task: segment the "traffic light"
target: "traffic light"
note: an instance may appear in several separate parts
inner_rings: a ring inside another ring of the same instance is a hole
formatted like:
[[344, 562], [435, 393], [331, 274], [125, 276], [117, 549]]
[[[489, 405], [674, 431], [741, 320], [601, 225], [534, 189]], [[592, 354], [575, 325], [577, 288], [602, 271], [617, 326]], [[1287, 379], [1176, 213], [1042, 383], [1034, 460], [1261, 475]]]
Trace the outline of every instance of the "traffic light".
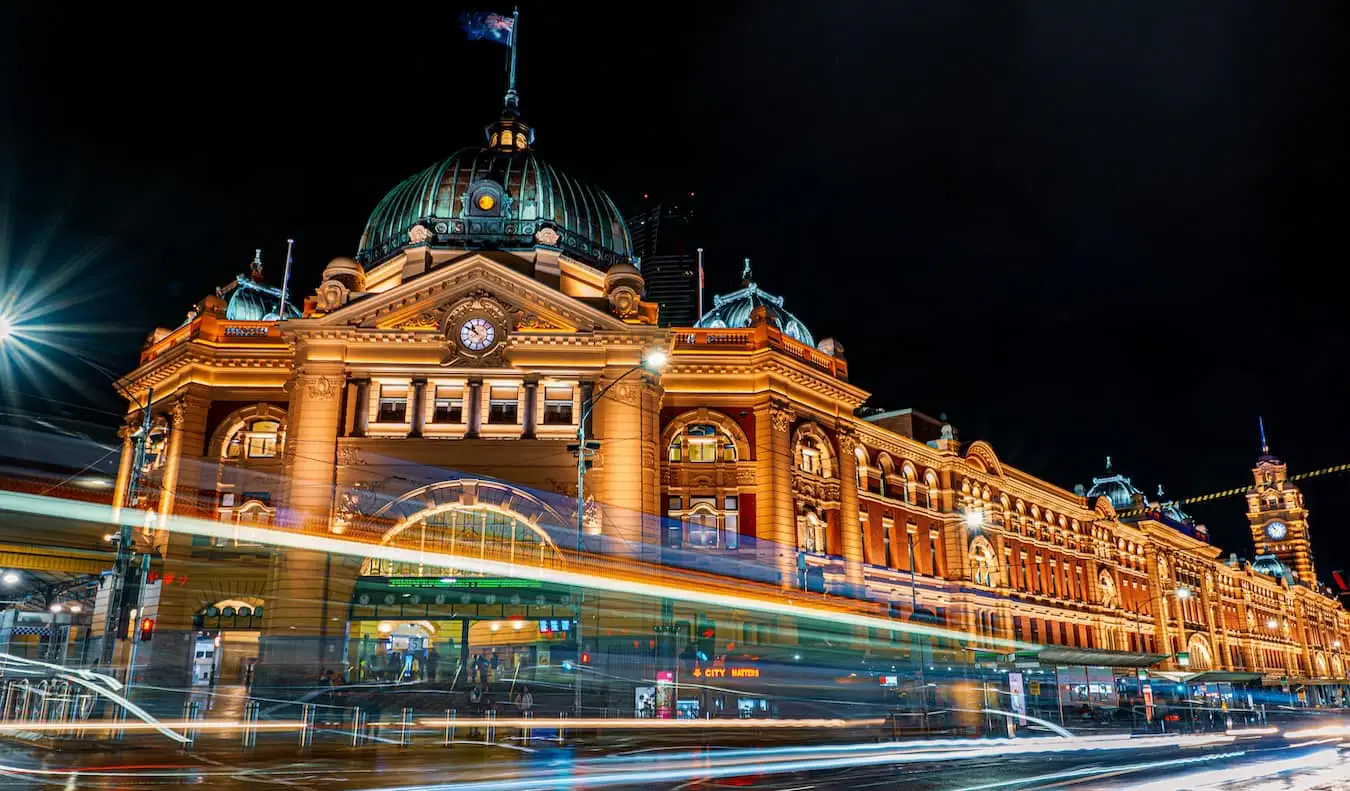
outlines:
[[154, 618], [142, 618], [140, 625], [140, 634], [139, 638], [142, 642], [150, 640], [153, 634], [155, 623]]
[[582, 652], [580, 655], [580, 664], [585, 665], [590, 664], [591, 656], [589, 652]]
[[705, 662], [710, 661], [715, 652], [715, 641], [716, 631], [715, 622], [703, 616], [697, 627], [697, 655], [699, 660]]

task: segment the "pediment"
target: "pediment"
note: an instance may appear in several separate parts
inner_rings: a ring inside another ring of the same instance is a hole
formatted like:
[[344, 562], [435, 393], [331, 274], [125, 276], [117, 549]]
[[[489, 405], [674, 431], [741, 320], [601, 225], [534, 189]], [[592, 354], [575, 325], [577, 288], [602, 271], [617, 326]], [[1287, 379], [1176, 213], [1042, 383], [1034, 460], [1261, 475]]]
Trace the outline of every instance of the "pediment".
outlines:
[[475, 307], [500, 314], [512, 332], [544, 332], [555, 333], [618, 331], [629, 329], [622, 321], [478, 253], [472, 253], [384, 292], [369, 295], [336, 311], [314, 320], [318, 327], [355, 327], [406, 332], [443, 332], [447, 319], [452, 313]]

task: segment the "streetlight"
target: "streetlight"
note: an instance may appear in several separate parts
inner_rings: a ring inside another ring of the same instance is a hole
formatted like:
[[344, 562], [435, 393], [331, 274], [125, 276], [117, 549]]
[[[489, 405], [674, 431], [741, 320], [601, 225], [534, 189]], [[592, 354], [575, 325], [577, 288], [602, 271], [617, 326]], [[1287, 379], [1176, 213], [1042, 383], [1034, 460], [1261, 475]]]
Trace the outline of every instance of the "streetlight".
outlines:
[[983, 510], [977, 508], [973, 508], [966, 511], [964, 517], [965, 524], [970, 528], [977, 529], [983, 526], [984, 522]]
[[4, 584], [11, 585], [16, 584], [20, 578], [16, 572], [10, 571], [3, 574], [3, 580]]
[[7, 317], [7, 316], [0, 314], [0, 342], [3, 342], [9, 338], [13, 333], [14, 326], [12, 320]]
[[[597, 440], [587, 440], [586, 433], [587, 422], [596, 404], [618, 384], [633, 373], [645, 369], [653, 373], [659, 373], [669, 360], [666, 351], [660, 348], [650, 348], [643, 357], [642, 361], [628, 369], [582, 405], [577, 426], [577, 443], [568, 447], [577, 459], [576, 530], [576, 550], [579, 556], [583, 549], [585, 506], [584, 482], [591, 460], [602, 444]], [[579, 662], [583, 651], [582, 632], [582, 592], [578, 589], [576, 597], [576, 627], [575, 634]], [[575, 716], [581, 716], [581, 675], [578, 671], [574, 683], [574, 706]]]

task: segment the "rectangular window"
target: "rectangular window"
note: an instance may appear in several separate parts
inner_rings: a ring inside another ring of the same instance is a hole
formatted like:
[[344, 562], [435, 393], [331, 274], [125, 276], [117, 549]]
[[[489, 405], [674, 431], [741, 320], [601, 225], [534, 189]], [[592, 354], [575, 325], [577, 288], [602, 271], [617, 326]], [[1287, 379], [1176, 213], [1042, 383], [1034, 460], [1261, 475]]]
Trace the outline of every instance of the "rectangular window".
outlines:
[[276, 434], [249, 434], [246, 452], [249, 458], [270, 458], [276, 456]]
[[738, 496], [726, 496], [724, 500], [723, 523], [725, 539], [724, 546], [728, 549], [739, 549], [739, 541]]
[[437, 386], [435, 389], [432, 422], [440, 424], [463, 424], [463, 388], [459, 386]]
[[882, 526], [883, 550], [884, 553], [883, 565], [889, 565], [894, 568], [898, 566], [897, 560], [892, 553], [892, 534], [893, 522], [889, 519], [882, 519]]
[[492, 386], [490, 390], [488, 422], [494, 424], [514, 425], [518, 423], [518, 396], [519, 388], [512, 386]]
[[406, 385], [380, 385], [377, 422], [392, 423], [401, 423], [407, 421], [408, 389]]
[[669, 503], [668, 512], [677, 512], [682, 509], [682, 497], [678, 496], [669, 496]]
[[569, 425], [573, 423], [573, 392], [571, 386], [545, 386], [544, 391], [544, 400], [543, 423], [547, 425]]
[[685, 518], [689, 545], [694, 548], [704, 549], [715, 548], [719, 545], [718, 516], [716, 509], [716, 499], [712, 497], [690, 497], [690, 509]]
[[717, 462], [717, 446], [715, 438], [690, 438], [688, 441], [690, 462]]

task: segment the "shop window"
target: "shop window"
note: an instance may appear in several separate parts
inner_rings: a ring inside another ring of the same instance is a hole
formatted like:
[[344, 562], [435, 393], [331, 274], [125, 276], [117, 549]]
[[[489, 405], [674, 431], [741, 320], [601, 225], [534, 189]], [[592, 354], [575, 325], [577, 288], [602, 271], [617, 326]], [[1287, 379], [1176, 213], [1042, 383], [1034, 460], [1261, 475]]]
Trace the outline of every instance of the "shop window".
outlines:
[[402, 423], [407, 421], [408, 389], [406, 385], [381, 385], [379, 394], [377, 418], [377, 422], [388, 423]]
[[463, 388], [459, 386], [437, 386], [434, 393], [432, 422], [439, 424], [463, 424]]
[[544, 391], [544, 400], [543, 423], [547, 425], [569, 425], [573, 423], [573, 389], [569, 386], [545, 386]]
[[690, 508], [685, 518], [688, 543], [693, 548], [703, 549], [716, 548], [719, 544], [716, 503], [716, 497], [691, 497]]
[[519, 388], [512, 386], [491, 386], [490, 392], [488, 419], [489, 424], [498, 424], [511, 425], [518, 424], [518, 394]]

